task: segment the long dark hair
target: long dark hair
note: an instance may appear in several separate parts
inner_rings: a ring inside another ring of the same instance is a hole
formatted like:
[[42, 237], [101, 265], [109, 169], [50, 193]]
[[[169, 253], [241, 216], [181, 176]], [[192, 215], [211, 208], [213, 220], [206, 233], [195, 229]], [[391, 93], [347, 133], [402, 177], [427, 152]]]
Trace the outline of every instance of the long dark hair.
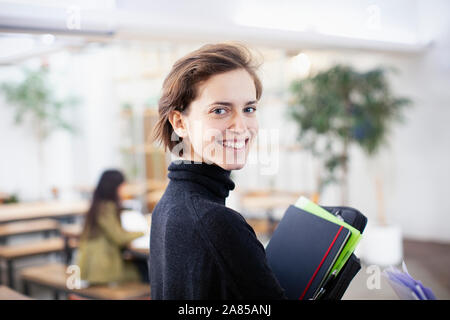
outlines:
[[115, 203], [117, 210], [117, 214], [120, 219], [121, 208], [120, 201], [118, 194], [118, 188], [125, 180], [125, 176], [119, 171], [114, 169], [103, 171], [95, 190], [90, 207], [86, 215], [83, 232], [83, 236], [87, 236], [88, 238], [92, 238], [96, 236], [98, 231], [98, 223], [97, 223], [100, 204], [105, 201], [111, 201]]

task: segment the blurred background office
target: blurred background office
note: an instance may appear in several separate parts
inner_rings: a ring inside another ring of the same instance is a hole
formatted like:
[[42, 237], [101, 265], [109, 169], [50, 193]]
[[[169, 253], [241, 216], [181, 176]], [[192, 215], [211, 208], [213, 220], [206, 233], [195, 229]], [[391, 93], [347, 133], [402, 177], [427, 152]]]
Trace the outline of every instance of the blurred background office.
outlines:
[[[167, 165], [174, 158], [149, 139], [157, 117], [157, 106], [162, 82], [176, 59], [206, 43], [237, 41], [247, 44], [262, 64], [259, 71], [264, 89], [258, 112], [261, 134], [244, 169], [232, 172], [236, 187], [227, 200], [227, 205], [243, 213], [265, 244], [289, 204], [303, 194], [322, 205], [346, 205], [356, 208], [368, 217], [369, 223], [357, 251], [364, 266], [346, 292], [345, 299], [396, 299], [396, 295], [382, 277], [376, 289], [368, 284], [374, 270], [367, 267], [398, 265], [404, 260], [411, 274], [433, 289], [438, 298], [450, 299], [450, 201], [449, 197], [450, 129], [450, 3], [446, 0], [388, 0], [303, 1], [293, 0], [167, 1], [113, 0], [91, 1], [1, 1], [0, 6], [0, 241], [0, 282], [19, 292], [37, 298], [51, 298], [47, 291], [27, 288], [26, 284], [48, 284], [44, 278], [60, 269], [61, 253], [66, 264], [74, 263], [79, 232], [94, 188], [104, 169], [117, 168], [127, 176], [125, 210], [123, 226], [130, 231], [146, 231], [151, 223], [151, 212], [167, 184]], [[126, 250], [129, 259], [146, 259], [148, 234]], [[121, 297], [137, 297], [143, 288], [123, 289]], [[91, 291], [86, 297], [99, 298]]]

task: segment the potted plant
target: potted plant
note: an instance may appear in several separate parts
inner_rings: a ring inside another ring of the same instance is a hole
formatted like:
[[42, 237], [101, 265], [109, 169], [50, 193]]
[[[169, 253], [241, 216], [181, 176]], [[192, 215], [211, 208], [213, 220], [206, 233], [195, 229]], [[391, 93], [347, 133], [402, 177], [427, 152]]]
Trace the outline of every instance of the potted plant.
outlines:
[[[40, 170], [39, 175], [39, 185], [42, 186], [43, 158], [43, 146], [45, 141], [54, 130], [61, 129], [74, 133], [75, 129], [63, 116], [63, 112], [67, 107], [77, 105], [80, 101], [74, 97], [70, 97], [61, 100], [56, 98], [53, 93], [48, 81], [49, 67], [44, 63], [39, 69], [35, 70], [24, 69], [24, 77], [22, 81], [18, 83], [4, 83], [0, 85], [0, 90], [4, 95], [6, 100], [11, 106], [15, 107], [15, 123], [19, 125], [23, 123], [26, 118], [30, 121], [34, 132], [34, 136], [38, 145], [38, 158]], [[42, 187], [39, 191], [42, 192]]]
[[[358, 146], [372, 159], [386, 142], [387, 135], [395, 122], [402, 122], [404, 107], [410, 105], [411, 101], [404, 97], [398, 97], [394, 95], [388, 82], [386, 74], [394, 69], [378, 68], [364, 72], [358, 72], [350, 66], [342, 65], [336, 65], [309, 78], [293, 81], [290, 88], [292, 96], [288, 116], [298, 124], [299, 129], [298, 140], [305, 149], [309, 150], [320, 160], [322, 169], [318, 179], [318, 195], [322, 193], [325, 187], [332, 183], [340, 183], [341, 189], [341, 205], [348, 205], [348, 176], [349, 146], [354, 145]], [[378, 210], [377, 223], [385, 233], [393, 234], [386, 221], [383, 210]], [[398, 237], [397, 231], [391, 237]], [[377, 181], [377, 191], [381, 184]], [[380, 200], [381, 190], [377, 196]]]

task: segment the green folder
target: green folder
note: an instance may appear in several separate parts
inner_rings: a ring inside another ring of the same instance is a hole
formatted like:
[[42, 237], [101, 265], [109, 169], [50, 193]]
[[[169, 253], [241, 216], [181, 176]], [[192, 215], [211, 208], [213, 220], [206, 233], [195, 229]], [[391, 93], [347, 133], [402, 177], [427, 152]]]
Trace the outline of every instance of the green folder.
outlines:
[[338, 257], [329, 274], [333, 274], [337, 275], [345, 264], [355, 249], [361, 238], [361, 233], [355, 228], [324, 209], [310, 200], [303, 196], [301, 196], [294, 205], [297, 207], [329, 221], [348, 228], [352, 232], [347, 242]]

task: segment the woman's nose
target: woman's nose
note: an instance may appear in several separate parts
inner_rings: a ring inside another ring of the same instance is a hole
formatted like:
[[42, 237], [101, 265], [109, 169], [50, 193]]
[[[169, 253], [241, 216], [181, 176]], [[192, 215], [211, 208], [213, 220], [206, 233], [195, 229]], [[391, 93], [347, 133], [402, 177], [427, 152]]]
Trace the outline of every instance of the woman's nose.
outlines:
[[247, 124], [245, 120], [243, 115], [237, 112], [238, 113], [235, 113], [232, 119], [232, 122], [230, 126], [230, 129], [233, 129], [238, 132], [245, 132], [247, 129]]

